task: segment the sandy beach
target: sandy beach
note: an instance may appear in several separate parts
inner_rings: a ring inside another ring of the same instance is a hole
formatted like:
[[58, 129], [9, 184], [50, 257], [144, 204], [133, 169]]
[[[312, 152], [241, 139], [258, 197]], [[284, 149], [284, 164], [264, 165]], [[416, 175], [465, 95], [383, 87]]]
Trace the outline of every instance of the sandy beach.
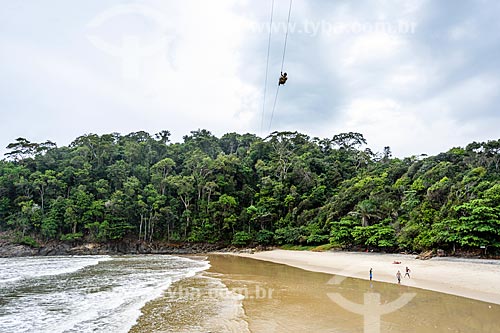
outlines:
[[[418, 261], [412, 256], [366, 253], [287, 251], [276, 250], [251, 254], [211, 254], [199, 260], [209, 260], [210, 268], [191, 277], [174, 282], [160, 297], [149, 302], [141, 309], [142, 315], [130, 332], [176, 332], [205, 333], [209, 332], [296, 333], [310, 332], [321, 333], [343, 332], [356, 333], [397, 333], [497, 333], [500, 326], [500, 305], [496, 285], [499, 275], [499, 264], [493, 261], [475, 261], [460, 259], [434, 259], [427, 261]], [[403, 272], [406, 265], [412, 269], [411, 279], [405, 278], [398, 286], [395, 275], [398, 269]], [[369, 267], [373, 268], [373, 281], [368, 280]], [[392, 263], [401, 260], [401, 265]]]
[[[259, 252], [252, 254], [237, 254], [240, 256], [287, 265], [311, 271], [369, 280], [369, 269], [373, 268], [373, 280], [390, 283], [397, 283], [396, 274], [398, 270], [404, 275], [407, 265], [411, 271], [411, 278], [403, 278], [401, 284], [408, 286], [470, 298], [500, 305], [500, 261], [456, 258], [433, 258], [429, 260], [417, 260], [414, 255], [347, 252], [319, 252], [303, 251], [273, 250], [264, 252]], [[395, 265], [394, 262], [401, 262]]]
[[[401, 284], [367, 280], [368, 271], [356, 272], [356, 267], [351, 268], [347, 259], [343, 268], [335, 258], [336, 253], [320, 253], [281, 251], [274, 251], [250, 255], [239, 256], [233, 255], [209, 255], [211, 268], [205, 273], [212, 277], [220, 279], [229, 290], [241, 295], [245, 320], [251, 333], [345, 332], [354, 333], [382, 332], [413, 333], [497, 333], [500, 326], [500, 305], [450, 294], [411, 287], [408, 278]], [[391, 279], [392, 264], [393, 256], [369, 254], [368, 259], [377, 257], [381, 260], [369, 260], [373, 265], [375, 278], [387, 265], [387, 279]], [[335, 270], [348, 275], [347, 269], [351, 270], [352, 275], [359, 273], [366, 275], [364, 279], [350, 278], [317, 270], [332, 270], [333, 264], [325, 267], [329, 261], [337, 262]], [[279, 260], [292, 263], [297, 266], [302, 265], [309, 270], [269, 261], [268, 258]], [[242, 332], [227, 325], [223, 332]], [[342, 253], [350, 261], [356, 260], [350, 258], [359, 254]], [[423, 268], [415, 265], [416, 275]], [[360, 266], [364, 263], [362, 254], [359, 258]], [[267, 260], [255, 260], [260, 257]]]

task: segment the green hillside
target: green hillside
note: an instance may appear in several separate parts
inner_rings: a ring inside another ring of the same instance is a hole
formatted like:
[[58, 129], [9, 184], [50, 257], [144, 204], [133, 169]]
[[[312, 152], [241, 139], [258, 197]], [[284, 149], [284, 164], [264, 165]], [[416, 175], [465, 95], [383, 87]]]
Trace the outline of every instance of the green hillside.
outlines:
[[115, 133], [100, 136], [92, 134], [79, 137], [66, 147], [58, 147], [50, 141], [38, 144], [21, 138], [9, 145], [5, 160], [0, 161], [0, 230], [15, 230], [18, 238], [27, 243], [37, 240], [83, 240], [102, 242], [128, 237], [150, 241], [157, 240], [203, 242], [224, 241], [235, 245], [262, 244], [276, 244], [317, 245], [330, 243], [343, 248], [362, 248], [417, 251], [438, 248], [449, 250], [475, 250], [486, 245], [488, 252], [500, 250], [500, 140], [469, 144], [464, 148], [458, 147], [434, 156], [413, 156], [402, 159], [392, 157], [389, 146], [377, 154], [366, 148], [366, 141], [360, 133], [341, 133], [330, 139], [311, 138], [296, 132], [276, 132], [264, 139], [251, 134], [230, 133], [218, 138], [204, 129], [186, 135], [182, 143], [170, 143], [168, 130], [152, 136], [144, 131], [122, 135]]

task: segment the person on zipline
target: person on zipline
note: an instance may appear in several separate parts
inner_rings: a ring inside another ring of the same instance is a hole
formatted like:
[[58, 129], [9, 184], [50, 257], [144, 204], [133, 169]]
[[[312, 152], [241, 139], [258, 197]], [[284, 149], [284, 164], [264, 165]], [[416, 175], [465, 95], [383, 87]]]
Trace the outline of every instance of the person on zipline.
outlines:
[[284, 85], [286, 82], [288, 78], [287, 77], [287, 73], [285, 72], [286, 73], [281, 72], [281, 77], [279, 79], [279, 85]]

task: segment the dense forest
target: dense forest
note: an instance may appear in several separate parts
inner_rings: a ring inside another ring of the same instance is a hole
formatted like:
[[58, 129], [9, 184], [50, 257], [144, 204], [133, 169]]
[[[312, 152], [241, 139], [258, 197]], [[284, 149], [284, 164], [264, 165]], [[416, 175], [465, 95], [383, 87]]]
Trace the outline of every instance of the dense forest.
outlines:
[[205, 130], [197, 130], [185, 136], [182, 143], [171, 143], [168, 130], [152, 135], [145, 132], [135, 132], [124, 136], [116, 133], [101, 135], [90, 134], [79, 137], [68, 146], [58, 147], [52, 142], [34, 143], [22, 138], [8, 145], [4, 160], [0, 161], [0, 231], [12, 230], [20, 242], [33, 245], [48, 240], [81, 240], [100, 242], [129, 238], [146, 241], [223, 242], [236, 245], [263, 244], [329, 244], [344, 248], [358, 247], [376, 249], [418, 251], [428, 249], [442, 248], [449, 251], [487, 248], [489, 252], [500, 251], [500, 141], [474, 142], [463, 148], [458, 147], [434, 156], [413, 156], [402, 159], [392, 157], [389, 146], [379, 153], [373, 153], [360, 133], [341, 133], [330, 139], [313, 138], [296, 132], [275, 132], [263, 139], [251, 134], [230, 133], [218, 138]]

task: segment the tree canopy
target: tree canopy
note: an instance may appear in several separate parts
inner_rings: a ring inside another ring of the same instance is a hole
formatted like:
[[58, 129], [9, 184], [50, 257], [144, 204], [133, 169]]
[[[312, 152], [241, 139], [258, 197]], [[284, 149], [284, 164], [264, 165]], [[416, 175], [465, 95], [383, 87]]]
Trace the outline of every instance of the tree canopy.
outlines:
[[296, 132], [274, 132], [264, 139], [252, 134], [227, 133], [219, 139], [207, 130], [192, 131], [181, 143], [170, 143], [170, 132], [165, 130], [154, 135], [141, 131], [123, 135], [115, 133], [101, 135], [89, 134], [78, 137], [68, 147], [58, 147], [54, 142], [33, 143], [22, 137], [7, 146], [6, 158], [0, 162], [0, 230], [13, 230], [22, 235], [39, 239], [84, 240], [102, 242], [130, 237], [145, 241], [159, 240], [201, 242], [225, 242], [237, 245], [258, 244], [332, 244], [346, 248], [355, 246], [388, 249], [422, 250], [439, 247], [473, 249], [484, 246], [493, 249], [500, 249], [500, 140], [471, 143], [464, 148], [457, 147], [435, 156], [411, 156], [403, 159], [393, 158], [389, 146], [379, 153], [371, 152], [362, 133], [341, 133], [325, 139], [315, 138]]

